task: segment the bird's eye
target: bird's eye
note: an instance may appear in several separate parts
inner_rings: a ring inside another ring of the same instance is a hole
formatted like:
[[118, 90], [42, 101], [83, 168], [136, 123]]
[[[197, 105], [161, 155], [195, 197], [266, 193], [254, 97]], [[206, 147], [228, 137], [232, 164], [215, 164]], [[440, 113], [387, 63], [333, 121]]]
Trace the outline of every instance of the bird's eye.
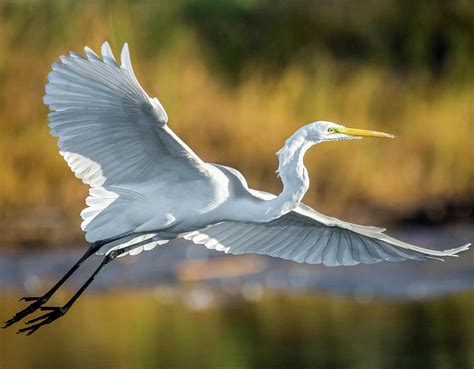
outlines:
[[333, 128], [328, 128], [327, 132], [330, 133], [336, 133], [336, 130]]

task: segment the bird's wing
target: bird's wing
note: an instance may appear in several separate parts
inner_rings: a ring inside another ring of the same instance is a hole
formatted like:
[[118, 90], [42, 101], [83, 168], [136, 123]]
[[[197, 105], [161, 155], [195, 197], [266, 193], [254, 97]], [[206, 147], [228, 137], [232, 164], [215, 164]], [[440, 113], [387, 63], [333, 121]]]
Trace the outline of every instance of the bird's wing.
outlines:
[[150, 98], [137, 81], [132, 69], [127, 43], [122, 48], [120, 66], [116, 61], [108, 43], [102, 45], [102, 59], [89, 48], [85, 48], [86, 58], [73, 52], [52, 65], [52, 70], [49, 74], [44, 101], [50, 108], [49, 123], [52, 135], [59, 137], [58, 145], [61, 153], [77, 177], [92, 187], [106, 187], [140, 183], [166, 175], [177, 181], [191, 180], [208, 175], [205, 165], [197, 155], [167, 127], [167, 115], [160, 102], [155, 98]]
[[469, 244], [458, 248], [441, 251], [432, 250], [412, 245], [390, 237], [383, 233], [383, 229], [352, 224], [322, 215], [306, 205], [301, 204], [297, 209], [277, 219], [267, 223], [254, 223], [226, 221], [184, 235], [183, 238], [190, 240], [198, 244], [202, 244], [209, 248], [234, 254], [256, 253], [269, 255], [299, 262], [314, 264], [322, 263], [328, 266], [353, 265], [361, 263], [376, 263], [383, 260], [398, 261], [409, 259], [422, 260], [429, 258], [439, 259], [446, 256], [454, 256], [458, 253], [468, 249]]

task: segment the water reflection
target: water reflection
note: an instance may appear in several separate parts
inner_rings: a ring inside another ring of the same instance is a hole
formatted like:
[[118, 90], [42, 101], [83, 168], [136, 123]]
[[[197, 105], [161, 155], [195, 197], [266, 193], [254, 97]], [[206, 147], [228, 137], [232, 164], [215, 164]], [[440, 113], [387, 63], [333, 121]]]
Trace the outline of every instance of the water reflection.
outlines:
[[[190, 291], [183, 290], [176, 295], [161, 291], [145, 291], [133, 294], [122, 293], [85, 296], [66, 318], [30, 337], [15, 335], [13, 330], [0, 332], [0, 368], [22, 368], [167, 368], [358, 368], [362, 369], [379, 368], [472, 368], [474, 361], [474, 294], [464, 294], [441, 299], [412, 302], [380, 301], [358, 301], [348, 298], [298, 294], [280, 294], [265, 292], [256, 303], [233, 296], [221, 304], [204, 307], [190, 304]], [[0, 314], [4, 317], [13, 313], [18, 307], [17, 296], [2, 296]]]

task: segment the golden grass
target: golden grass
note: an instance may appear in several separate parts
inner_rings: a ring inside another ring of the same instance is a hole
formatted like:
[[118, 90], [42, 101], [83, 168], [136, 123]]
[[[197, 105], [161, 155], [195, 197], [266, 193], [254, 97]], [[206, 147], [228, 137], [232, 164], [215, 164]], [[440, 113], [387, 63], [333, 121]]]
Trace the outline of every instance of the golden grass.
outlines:
[[[315, 60], [316, 72], [310, 74], [295, 66], [271, 80], [249, 69], [242, 84], [231, 86], [221, 81], [205, 63], [192, 37], [188, 35], [177, 40], [176, 45], [165, 53], [157, 51], [144, 53], [139, 42], [130, 46], [138, 77], [148, 92], [159, 97], [169, 113], [170, 125], [203, 159], [236, 167], [247, 177], [250, 185], [263, 190], [279, 192], [280, 184], [274, 172], [277, 167], [276, 152], [292, 132], [304, 124], [317, 120], [329, 120], [355, 127], [383, 130], [398, 135], [395, 141], [369, 140], [358, 142], [324, 144], [312, 150], [305, 161], [313, 183], [304, 201], [325, 211], [341, 216], [348, 207], [365, 204], [408, 211], [434, 199], [456, 198], [474, 192], [474, 176], [472, 140], [474, 132], [473, 89], [468, 86], [451, 85], [448, 81], [428, 82], [421, 79], [405, 79], [373, 66], [367, 66], [343, 73], [328, 60]], [[57, 46], [53, 44], [40, 48], [31, 41], [12, 48], [12, 26], [0, 23], [0, 104], [0, 214], [4, 220], [40, 209], [54, 209], [57, 214], [79, 223], [78, 212], [83, 206], [87, 188], [76, 179], [57, 152], [55, 141], [49, 134], [47, 124], [47, 109], [42, 103], [43, 90], [50, 64], [69, 49], [79, 49], [85, 43], [97, 49], [103, 39], [111, 39], [115, 51], [126, 37], [130, 21], [120, 12], [104, 23], [92, 18], [88, 31], [78, 36], [71, 32]], [[73, 26], [81, 29], [85, 18], [79, 18]]]
[[[442, 196], [454, 196], [472, 190], [473, 181], [472, 150], [471, 144], [473, 129], [472, 90], [450, 88], [444, 85], [422, 86], [404, 83], [382, 71], [369, 68], [339, 82], [335, 71], [327, 68], [310, 77], [296, 68], [287, 70], [279, 79], [270, 81], [252, 74], [240, 87], [230, 88], [216, 80], [196, 55], [192, 53], [186, 57], [152, 59], [145, 62], [137, 60], [139, 77], [152, 95], [158, 95], [169, 112], [171, 126], [206, 160], [223, 163], [237, 167], [249, 178], [250, 185], [277, 192], [280, 185], [274, 173], [278, 163], [274, 154], [283, 143], [286, 137], [303, 124], [316, 120], [330, 120], [356, 127], [379, 129], [396, 134], [399, 138], [394, 141], [377, 140], [349, 143], [324, 144], [314, 149], [309, 155], [306, 163], [314, 184], [306, 199], [337, 209], [348, 201], [362, 198], [385, 206], [416, 205], [431, 198]], [[57, 152], [54, 139], [49, 136], [47, 124], [47, 110], [41, 102], [49, 61], [54, 60], [53, 55], [37, 69], [31, 70], [26, 59], [23, 65], [16, 65], [17, 71], [8, 72], [2, 91], [1, 121], [0, 168], [2, 175], [0, 194], [1, 207], [56, 206], [78, 208], [82, 205], [85, 190], [68, 170]]]

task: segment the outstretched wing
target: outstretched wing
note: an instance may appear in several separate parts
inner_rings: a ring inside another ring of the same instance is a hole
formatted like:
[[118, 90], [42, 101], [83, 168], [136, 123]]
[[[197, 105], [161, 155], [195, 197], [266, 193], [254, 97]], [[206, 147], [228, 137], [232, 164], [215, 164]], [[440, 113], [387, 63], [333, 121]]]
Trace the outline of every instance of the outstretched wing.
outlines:
[[431, 250], [415, 246], [390, 237], [383, 233], [384, 229], [356, 225], [325, 216], [301, 203], [297, 209], [277, 219], [267, 223], [249, 223], [226, 221], [187, 234], [182, 237], [215, 250], [234, 254], [257, 253], [278, 257], [303, 263], [317, 264], [322, 263], [328, 266], [353, 265], [361, 263], [372, 264], [383, 260], [394, 261], [399, 261], [408, 259], [423, 260], [431, 258], [439, 259], [445, 256], [457, 256], [456, 254], [469, 248], [469, 244], [458, 248], [442, 251]]
[[202, 160], [167, 127], [167, 115], [160, 102], [155, 98], [150, 98], [139, 84], [133, 72], [127, 44], [124, 45], [121, 54], [121, 66], [117, 63], [107, 42], [102, 45], [102, 59], [86, 46], [86, 58], [72, 51], [69, 56], [62, 56], [59, 62], [54, 63], [48, 77], [44, 102], [50, 107], [49, 124], [52, 135], [59, 137], [58, 145], [61, 153], [77, 177], [92, 187], [118, 186], [144, 182], [157, 177], [171, 174], [178, 181], [193, 179], [207, 175], [207, 171]]
[[133, 72], [127, 44], [123, 46], [121, 53], [121, 66], [117, 63], [108, 43], [102, 45], [102, 59], [89, 48], [85, 48], [86, 58], [73, 52], [53, 64], [48, 79], [44, 101], [50, 108], [49, 123], [52, 135], [59, 137], [58, 143], [61, 153], [76, 176], [91, 187], [86, 203], [88, 207], [81, 212], [83, 220], [81, 227], [86, 233], [86, 239], [91, 242], [134, 231], [134, 227], [126, 213], [125, 209], [133, 209], [134, 204], [141, 199], [146, 183], [150, 181], [171, 189], [173, 184], [212, 178], [204, 162], [183, 142], [173, 132], [167, 125], [167, 115], [160, 102], [155, 98], [150, 98], [139, 84]]

